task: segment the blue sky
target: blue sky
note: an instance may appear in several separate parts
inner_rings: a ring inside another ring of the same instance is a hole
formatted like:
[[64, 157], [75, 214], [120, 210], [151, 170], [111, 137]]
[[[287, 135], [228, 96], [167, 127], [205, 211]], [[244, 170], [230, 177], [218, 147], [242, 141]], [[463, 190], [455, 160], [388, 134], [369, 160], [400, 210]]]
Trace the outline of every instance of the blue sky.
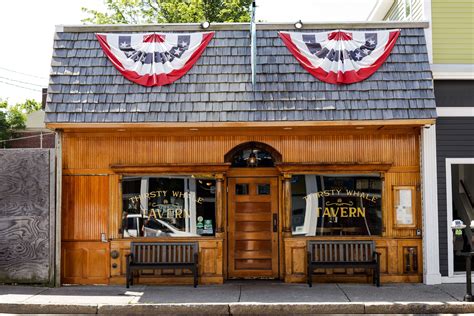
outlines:
[[[0, 37], [2, 41], [0, 52], [0, 99], [6, 99], [11, 103], [21, 102], [29, 98], [41, 100], [41, 87], [47, 87], [55, 25], [64, 24], [80, 24], [81, 19], [85, 17], [81, 10], [81, 7], [104, 9], [103, 0], [16, 0], [14, 1], [2, 1], [0, 5]], [[257, 0], [257, 19], [269, 22], [294, 22], [300, 19], [304, 22], [354, 21], [364, 21], [377, 0]]]

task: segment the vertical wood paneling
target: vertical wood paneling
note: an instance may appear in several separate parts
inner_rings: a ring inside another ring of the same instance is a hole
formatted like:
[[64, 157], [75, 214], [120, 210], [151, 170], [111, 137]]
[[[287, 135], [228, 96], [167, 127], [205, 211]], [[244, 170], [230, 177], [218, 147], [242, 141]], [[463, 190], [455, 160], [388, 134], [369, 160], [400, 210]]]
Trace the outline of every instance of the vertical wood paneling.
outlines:
[[109, 180], [108, 176], [82, 176], [63, 176], [63, 182], [62, 217], [62, 240], [66, 241], [79, 240], [101, 240], [101, 233], [108, 234], [109, 194]]
[[[421, 239], [386, 239], [379, 237], [375, 237], [377, 251], [381, 253], [381, 271], [382, 283], [389, 282], [420, 282], [422, 278], [422, 270]], [[285, 239], [285, 282], [305, 282], [307, 276], [306, 244], [308, 240], [330, 239], [330, 237], [298, 237]], [[370, 273], [365, 269], [347, 269], [349, 273], [346, 273], [345, 269], [318, 269], [319, 274], [313, 277], [313, 282], [371, 282]], [[416, 252], [416, 258], [411, 258], [416, 260], [418, 269], [407, 273], [405, 270], [405, 260], [406, 248], [413, 248]], [[340, 240], [348, 239], [352, 240], [357, 239], [364, 240], [367, 238], [359, 237], [339, 237]]]
[[61, 261], [61, 284], [108, 284], [110, 274], [109, 265], [109, 243], [95, 242], [62, 242], [61, 251], [62, 256]]
[[119, 238], [119, 230], [121, 225], [122, 205], [121, 178], [121, 175], [110, 175], [109, 177], [110, 199], [109, 203], [110, 207], [109, 218], [109, 231], [108, 238], [113, 239]]
[[[107, 169], [114, 164], [192, 163], [216, 163], [223, 162], [225, 153], [241, 143], [252, 141], [264, 142], [280, 152], [285, 162], [356, 163], [378, 162], [391, 163], [394, 167], [385, 174], [383, 212], [388, 214], [393, 212], [392, 186], [397, 185], [420, 185], [419, 171], [419, 135], [408, 128], [405, 133], [355, 134], [334, 134], [324, 133], [320, 135], [298, 136], [293, 135], [265, 136], [158, 136], [150, 134], [125, 135], [108, 133], [98, 135], [85, 133], [69, 135], [65, 133], [64, 150], [64, 165], [66, 169], [101, 169]], [[117, 176], [111, 176], [108, 185], [105, 177], [95, 176], [83, 176], [73, 177], [69, 176], [64, 179], [63, 213], [66, 220], [63, 229], [63, 237], [67, 240], [99, 240], [101, 232], [106, 232], [107, 225], [103, 213], [107, 211], [107, 204], [109, 200], [108, 188], [110, 187], [110, 207], [113, 211], [110, 215], [110, 238], [117, 238], [120, 218], [115, 214], [120, 214], [120, 187]], [[416, 229], [393, 229], [393, 216], [384, 215], [385, 237], [416, 237]], [[418, 228], [421, 228], [421, 199], [417, 190], [417, 216]], [[98, 217], [94, 224], [86, 225], [87, 220]]]
[[[411, 128], [406, 128], [403, 132], [397, 131], [391, 132], [369, 133], [325, 132], [308, 135], [282, 135], [274, 136], [265, 134], [244, 136], [164, 136], [141, 132], [123, 134], [119, 133], [103, 133], [99, 134], [87, 133], [65, 134], [63, 146], [63, 169], [83, 174], [91, 173], [91, 176], [65, 176], [63, 182], [63, 240], [100, 240], [100, 233], [105, 232], [110, 239], [119, 238], [118, 231], [120, 224], [120, 183], [118, 175], [102, 176], [95, 175], [109, 169], [111, 165], [121, 164], [138, 165], [142, 164], [183, 163], [224, 163], [224, 155], [235, 146], [250, 141], [258, 141], [268, 144], [281, 153], [284, 162], [307, 163], [392, 163], [392, 168], [385, 173], [383, 214], [385, 231], [382, 237], [377, 237], [386, 256], [383, 260], [383, 268], [388, 274], [399, 275], [393, 280], [403, 280], [398, 273], [397, 258], [388, 254], [397, 253], [397, 238], [415, 238], [421, 242], [421, 237], [416, 236], [416, 229], [393, 229], [393, 208], [392, 185], [419, 185], [419, 133]], [[290, 281], [304, 280], [304, 258], [306, 241], [302, 239], [298, 243], [297, 249], [285, 248], [284, 268], [289, 277], [284, 278]], [[223, 243], [219, 242], [218, 248], [211, 247], [202, 252], [202, 256], [211, 260], [201, 267], [207, 282], [222, 282]], [[421, 199], [417, 190], [417, 222], [421, 229]], [[112, 268], [112, 274], [122, 282], [123, 275]]]
[[377, 162], [389, 162], [396, 166], [418, 166], [419, 156], [418, 140], [419, 136], [408, 129], [406, 134], [399, 133], [389, 134], [362, 134], [352, 135], [348, 134], [334, 135], [328, 134], [305, 136], [194, 136], [175, 136], [133, 135], [123, 136], [115, 134], [83, 134], [65, 135], [63, 160], [65, 169], [101, 169], [108, 168], [113, 164], [196, 163], [218, 163], [223, 162], [225, 154], [234, 147], [244, 142], [253, 141], [263, 142], [273, 147], [281, 153], [284, 162], [317, 162], [326, 163]]
[[[199, 284], [219, 284], [223, 283], [223, 240], [218, 238], [210, 240], [209, 238], [193, 238], [192, 240], [199, 242]], [[192, 284], [191, 270], [173, 269], [169, 270], [143, 270], [140, 274], [140, 281], [144, 284]], [[110, 272], [111, 277], [110, 284], [125, 284], [126, 264], [126, 256], [130, 251], [130, 239], [122, 239], [120, 240], [112, 240], [110, 243], [110, 251], [118, 251], [119, 255], [116, 259], [111, 258], [110, 263], [111, 267]], [[169, 239], [150, 238], [149, 241], [162, 241], [169, 242]]]

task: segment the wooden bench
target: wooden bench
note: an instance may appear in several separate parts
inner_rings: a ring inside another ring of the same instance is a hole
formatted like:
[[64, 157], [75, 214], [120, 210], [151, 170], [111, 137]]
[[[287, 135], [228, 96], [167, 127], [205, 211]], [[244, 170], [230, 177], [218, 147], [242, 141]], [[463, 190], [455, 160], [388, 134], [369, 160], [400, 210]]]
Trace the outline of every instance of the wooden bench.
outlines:
[[380, 254], [376, 252], [376, 246], [374, 241], [360, 240], [328, 241], [308, 241], [307, 264], [307, 275], [308, 285], [312, 288], [312, 277], [314, 269], [321, 268], [325, 269], [332, 268], [364, 268], [373, 270], [373, 282], [378, 288], [380, 285]]
[[198, 281], [198, 242], [131, 242], [130, 252], [127, 256], [126, 267], [126, 286], [128, 289], [130, 284], [133, 285], [133, 271], [147, 269], [189, 269], [193, 272], [194, 280], [194, 287], [197, 287]]

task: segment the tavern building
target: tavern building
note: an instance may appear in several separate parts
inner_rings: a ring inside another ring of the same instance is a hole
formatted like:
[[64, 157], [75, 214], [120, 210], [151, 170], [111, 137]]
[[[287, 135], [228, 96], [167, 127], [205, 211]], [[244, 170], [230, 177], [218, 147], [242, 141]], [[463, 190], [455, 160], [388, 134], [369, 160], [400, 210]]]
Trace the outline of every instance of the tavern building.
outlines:
[[[429, 282], [430, 275], [438, 273], [425, 259], [431, 246], [426, 238], [432, 228], [425, 224], [432, 211], [426, 207], [431, 198], [425, 175], [432, 171], [431, 158], [435, 150], [430, 141], [430, 128], [435, 122], [435, 106], [432, 80], [424, 34], [427, 23], [385, 23], [306, 24], [299, 31], [291, 24], [257, 24], [255, 70], [253, 78], [249, 24], [213, 24], [206, 31], [195, 25], [62, 26], [56, 30], [46, 113], [46, 127], [57, 131], [59, 224], [61, 228], [57, 260], [60, 284], [125, 284], [126, 255], [133, 241], [193, 241], [199, 244], [199, 284], [218, 284], [235, 278], [272, 278], [294, 283], [305, 282], [307, 242], [315, 240], [373, 240], [380, 254], [381, 282]], [[363, 269], [327, 269], [314, 271], [313, 282], [370, 282], [372, 273]], [[186, 270], [139, 271], [135, 282], [146, 284], [192, 283], [192, 275]], [[354, 53], [331, 59], [329, 53], [320, 54], [321, 64], [315, 65], [318, 53], [335, 46]], [[360, 38], [371, 39], [376, 34], [378, 43], [368, 43], [369, 52], [357, 44]], [[155, 45], [162, 54], [138, 55], [147, 49], [147, 43]], [[181, 41], [167, 42], [174, 36], [183, 40], [190, 51], [182, 50]], [[171, 55], [177, 58], [171, 68], [163, 58]], [[120, 49], [120, 40], [125, 40], [126, 48]]]

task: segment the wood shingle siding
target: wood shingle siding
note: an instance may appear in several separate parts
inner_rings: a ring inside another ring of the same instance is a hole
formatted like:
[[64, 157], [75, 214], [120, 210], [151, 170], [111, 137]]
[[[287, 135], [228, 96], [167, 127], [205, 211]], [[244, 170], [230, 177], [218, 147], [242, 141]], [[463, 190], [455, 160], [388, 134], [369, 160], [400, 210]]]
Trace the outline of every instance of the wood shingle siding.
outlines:
[[[256, 87], [251, 85], [250, 48], [250, 39], [248, 30], [216, 30], [215, 36], [193, 68], [179, 80], [170, 85], [159, 87], [144, 87], [128, 81], [113, 66], [101, 49], [94, 33], [58, 32], [55, 37], [52, 66], [46, 111], [46, 123], [123, 123], [146, 122], [244, 122], [371, 120], [414, 119], [430, 119], [435, 117], [435, 106], [432, 79], [424, 37], [423, 28], [403, 28], [392, 53], [376, 73], [364, 81], [349, 85], [333, 85], [319, 81], [302, 68], [284, 45], [275, 30], [257, 30], [258, 59]], [[304, 29], [305, 33], [321, 31], [317, 29]]]

